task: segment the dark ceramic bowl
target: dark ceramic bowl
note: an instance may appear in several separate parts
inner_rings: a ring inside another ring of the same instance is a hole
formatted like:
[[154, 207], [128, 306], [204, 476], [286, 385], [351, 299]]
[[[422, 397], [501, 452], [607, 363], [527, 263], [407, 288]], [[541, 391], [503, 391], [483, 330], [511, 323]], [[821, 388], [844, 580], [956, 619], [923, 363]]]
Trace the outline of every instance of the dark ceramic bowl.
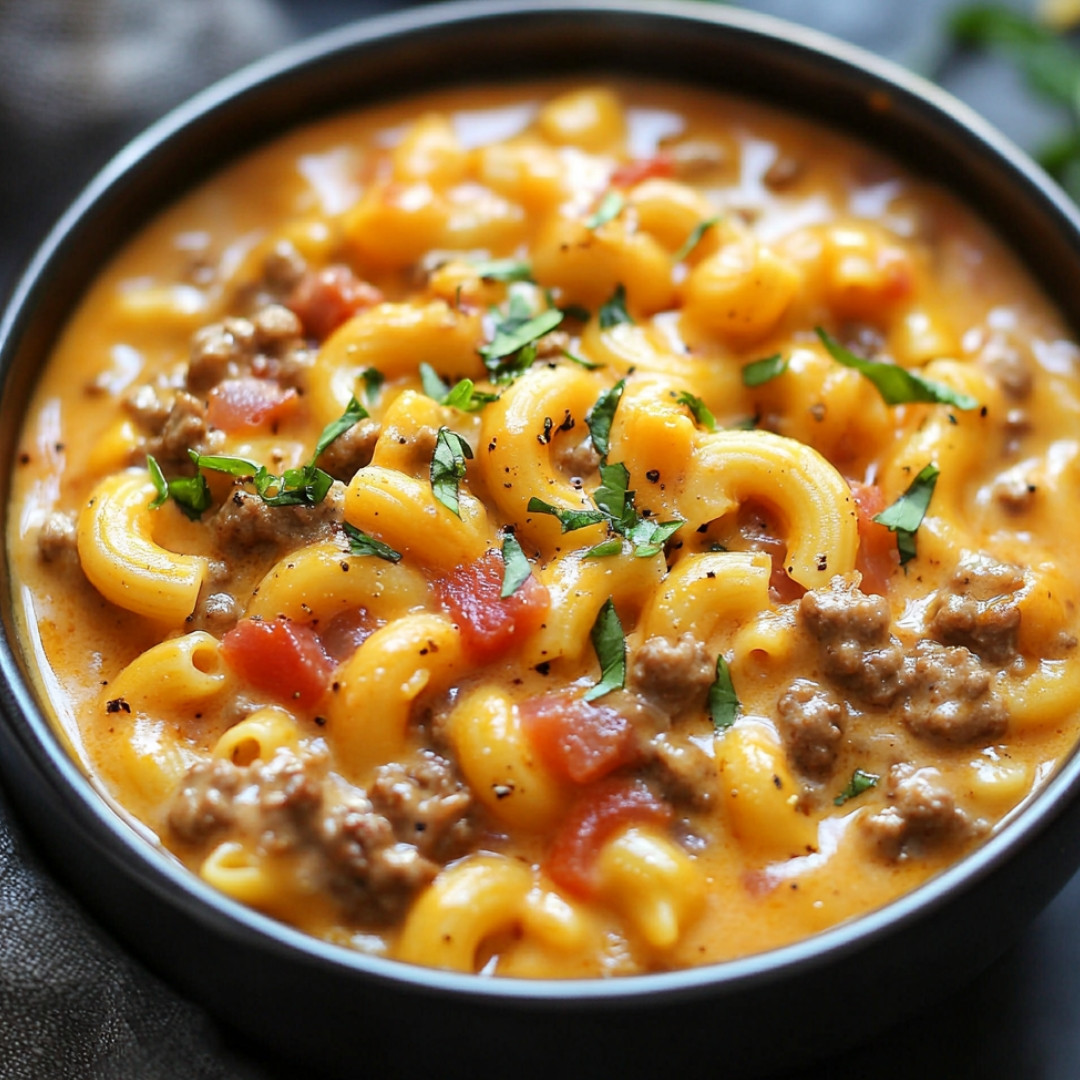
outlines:
[[[729, 1076], [763, 1072], [836, 1050], [955, 990], [999, 954], [1080, 865], [1080, 757], [1073, 756], [1028, 808], [969, 858], [890, 906], [790, 947], [717, 966], [619, 980], [544, 982], [484, 979], [400, 965], [331, 947], [236, 904], [186, 872], [113, 812], [70, 758], [41, 712], [5, 602], [2, 606], [0, 774], [39, 841], [87, 905], [143, 959], [220, 1016], [290, 1056], [338, 1073], [485, 1075], [560, 1069], [581, 1075], [677, 1075], [697, 1064]], [[1080, 220], [1069, 202], [1023, 155], [957, 102], [890, 65], [822, 36], [728, 8], [664, 2], [502, 0], [421, 9], [335, 31], [253, 67], [196, 98], [135, 141], [101, 174], [55, 229], [19, 286], [1, 327], [0, 460], [8, 464], [35, 379], [68, 312], [108, 255], [171, 199], [247, 148], [294, 125], [342, 108], [456, 82], [556, 74], [628, 74], [672, 79], [756, 97], [839, 128], [886, 150], [917, 173], [941, 181], [998, 228], [1071, 322], [1080, 327]], [[0, 506], [8, 504], [7, 468], [0, 472]], [[6, 564], [0, 568], [4, 596], [11, 588]]]

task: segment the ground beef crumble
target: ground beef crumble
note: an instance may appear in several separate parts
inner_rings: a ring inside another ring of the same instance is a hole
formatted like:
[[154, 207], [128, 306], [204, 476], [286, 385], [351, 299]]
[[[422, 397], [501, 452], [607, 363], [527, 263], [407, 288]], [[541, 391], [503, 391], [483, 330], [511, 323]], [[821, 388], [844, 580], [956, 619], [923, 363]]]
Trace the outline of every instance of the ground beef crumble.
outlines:
[[780, 697], [777, 708], [778, 727], [792, 762], [799, 772], [813, 780], [823, 780], [832, 774], [843, 735], [845, 706], [829, 689], [809, 680], [799, 679]]
[[1009, 718], [1004, 703], [992, 693], [991, 675], [968, 649], [962, 646], [945, 646], [933, 641], [924, 640], [918, 642], [905, 661], [905, 695], [902, 707], [902, 721], [917, 736], [954, 744], [985, 743], [992, 742], [1004, 733]]
[[474, 831], [469, 815], [472, 794], [457, 778], [448, 762], [432, 753], [422, 754], [414, 764], [386, 766], [378, 771], [370, 792], [348, 787], [328, 772], [324, 755], [279, 749], [270, 761], [239, 765], [225, 759], [198, 762], [189, 769], [168, 811], [167, 824], [177, 838], [188, 845], [207, 848], [227, 838], [241, 838], [264, 855], [291, 853], [307, 861], [310, 875], [337, 896], [351, 913], [359, 917], [382, 919], [397, 916], [416, 890], [433, 878], [442, 863], [466, 850]]
[[670, 715], [675, 716], [691, 708], [704, 708], [709, 688], [715, 677], [715, 657], [710, 654], [706, 644], [688, 632], [675, 639], [663, 636], [651, 636], [634, 653], [629, 672], [629, 686]]
[[961, 843], [985, 832], [986, 826], [981, 820], [974, 820], [958, 805], [952, 792], [944, 783], [938, 770], [932, 767], [919, 768], [905, 762], [890, 769], [884, 788], [887, 807], [861, 820], [861, 826], [878, 856], [888, 861], [897, 861], [918, 856], [937, 847]]
[[1019, 568], [982, 555], [964, 561], [959, 565], [942, 591], [929, 623], [930, 632], [944, 644], [965, 646], [984, 660], [997, 665], [1005, 664], [1015, 656], [1021, 617], [1019, 601], [1028, 582], [1028, 575]]
[[886, 706], [894, 700], [902, 688], [903, 652], [899, 641], [889, 633], [891, 617], [887, 600], [883, 596], [863, 594], [851, 583], [837, 576], [827, 588], [807, 592], [799, 603], [798, 618], [808, 633], [820, 643], [825, 673], [846, 689], [873, 706]]

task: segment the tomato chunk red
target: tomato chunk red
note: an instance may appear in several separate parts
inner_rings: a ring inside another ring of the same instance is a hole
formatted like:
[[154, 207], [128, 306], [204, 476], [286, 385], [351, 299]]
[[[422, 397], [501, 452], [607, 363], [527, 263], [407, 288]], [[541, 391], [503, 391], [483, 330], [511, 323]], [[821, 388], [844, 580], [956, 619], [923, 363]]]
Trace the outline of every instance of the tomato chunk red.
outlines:
[[379, 289], [356, 276], [347, 265], [332, 265], [321, 270], [306, 273], [295, 286], [286, 304], [300, 320], [307, 334], [318, 340], [322, 340], [353, 315], [382, 301], [383, 295]]
[[674, 165], [670, 156], [662, 153], [650, 158], [636, 159], [616, 167], [611, 176], [611, 184], [616, 187], [629, 188], [647, 179], [658, 178], [671, 178], [674, 174]]
[[638, 752], [632, 724], [626, 717], [608, 706], [590, 703], [567, 694], [552, 694], [524, 701], [519, 708], [523, 729], [549, 769], [564, 778], [580, 784], [595, 782], [638, 757]]
[[500, 597], [505, 566], [497, 552], [489, 552], [474, 563], [456, 568], [438, 582], [436, 588], [443, 606], [461, 629], [465, 649], [476, 662], [485, 663], [503, 656], [516, 644], [540, 627], [550, 606], [550, 597], [547, 589], [531, 576], [509, 597]]
[[595, 861], [605, 841], [624, 826], [636, 823], [667, 824], [672, 815], [671, 808], [651, 791], [642, 781], [608, 778], [587, 790], [562, 824], [554, 840], [544, 867], [555, 884], [576, 896], [587, 897], [596, 892]]
[[334, 667], [312, 627], [283, 618], [273, 620], [243, 619], [223, 636], [222, 649], [224, 660], [234, 671], [257, 688], [285, 703], [293, 704], [303, 709], [314, 707], [326, 690]]
[[212, 427], [228, 433], [251, 431], [271, 426], [294, 413], [299, 405], [299, 398], [295, 389], [281, 387], [276, 381], [249, 376], [224, 380], [210, 390], [207, 405], [207, 422]]
[[895, 535], [885, 526], [872, 519], [887, 507], [885, 497], [879, 486], [849, 481], [856, 504], [858, 516], [859, 546], [856, 561], [856, 568], [862, 575], [861, 587], [863, 592], [887, 595], [889, 578], [899, 565], [899, 554]]

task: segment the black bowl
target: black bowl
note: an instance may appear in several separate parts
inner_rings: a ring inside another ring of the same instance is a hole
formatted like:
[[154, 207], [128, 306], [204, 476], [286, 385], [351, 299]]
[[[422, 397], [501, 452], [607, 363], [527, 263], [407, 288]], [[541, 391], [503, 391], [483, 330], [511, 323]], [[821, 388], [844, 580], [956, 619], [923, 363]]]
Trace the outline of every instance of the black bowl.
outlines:
[[[616, 980], [542, 982], [485, 979], [402, 965], [333, 948], [235, 903], [185, 871], [113, 810], [72, 760], [42, 712], [6, 604], [2, 605], [0, 774], [36, 836], [66, 879], [104, 923], [144, 959], [198, 1001], [252, 1036], [311, 1066], [341, 1073], [479, 1075], [561, 1068], [579, 1074], [670, 1074], [699, 1064], [733, 1075], [761, 1073], [835, 1051], [957, 989], [1000, 953], [1080, 866], [1080, 757], [1074, 754], [1029, 807], [961, 863], [884, 909], [789, 947], [717, 966]], [[242, 72], [181, 107], [129, 146], [104, 170], [53, 231], [21, 282], [0, 326], [0, 460], [9, 463], [35, 379], [64, 319], [106, 258], [167, 202], [233, 157], [289, 127], [333, 111], [446, 84], [558, 74], [632, 74], [740, 92], [834, 126], [889, 152], [916, 173], [942, 182], [995, 226], [1070, 321], [1080, 329], [1080, 220], [1069, 202], [1023, 155], [958, 102], [885, 62], [815, 33], [726, 8], [662, 2], [499, 0], [420, 9], [334, 31]], [[8, 504], [10, 477], [0, 472], [0, 503]], [[0, 567], [4, 595], [12, 595], [7, 563]]]

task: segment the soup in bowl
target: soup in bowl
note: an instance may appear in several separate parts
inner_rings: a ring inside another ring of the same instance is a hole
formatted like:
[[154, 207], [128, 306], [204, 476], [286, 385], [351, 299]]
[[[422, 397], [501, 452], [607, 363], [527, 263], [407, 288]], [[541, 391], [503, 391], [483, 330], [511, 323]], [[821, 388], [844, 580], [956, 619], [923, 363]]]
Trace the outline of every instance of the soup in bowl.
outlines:
[[[867, 142], [731, 90], [597, 73], [439, 88], [309, 118], [205, 177], [138, 227], [88, 284], [43, 360], [15, 445], [6, 533], [18, 639], [42, 708], [90, 781], [198, 897], [210, 890], [325, 944], [296, 946], [335, 965], [439, 987], [404, 964], [505, 981], [520, 1004], [536, 980], [580, 980], [658, 988], [674, 973], [702, 969], [679, 994], [746, 960], [806, 947], [831, 928], [857, 926], [992, 846], [1061, 774], [1078, 738], [1076, 523], [1060, 508], [1075, 486], [1080, 381], [1074, 333], [1020, 259], [954, 194]], [[867, 94], [865, 108], [887, 116], [891, 102]]]

